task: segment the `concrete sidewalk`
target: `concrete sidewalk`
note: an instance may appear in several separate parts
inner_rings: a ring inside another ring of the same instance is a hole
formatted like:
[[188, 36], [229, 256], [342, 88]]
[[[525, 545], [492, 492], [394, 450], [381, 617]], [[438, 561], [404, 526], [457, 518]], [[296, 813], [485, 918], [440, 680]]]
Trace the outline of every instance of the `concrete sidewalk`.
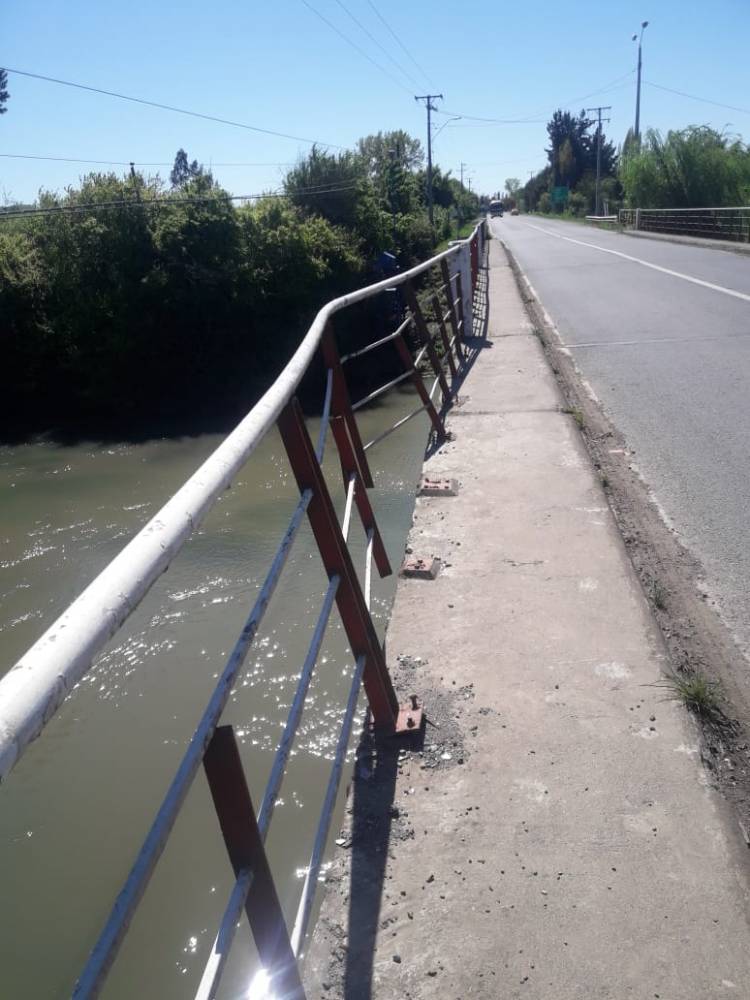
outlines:
[[400, 580], [388, 639], [389, 662], [398, 662], [397, 690], [423, 695], [430, 719], [423, 748], [403, 754], [363, 751], [357, 767], [343, 847], [338, 848], [306, 966], [308, 997], [572, 1000], [706, 1000], [750, 997], [746, 862], [732, 826], [700, 763], [696, 731], [685, 711], [659, 685], [665, 652], [573, 418], [562, 413], [557, 387], [524, 310], [501, 246], [491, 243], [489, 334], [448, 421], [455, 438], [426, 463], [426, 472], [460, 480], [457, 498], [419, 498], [409, 543], [416, 555], [440, 555], [444, 565], [436, 581]]

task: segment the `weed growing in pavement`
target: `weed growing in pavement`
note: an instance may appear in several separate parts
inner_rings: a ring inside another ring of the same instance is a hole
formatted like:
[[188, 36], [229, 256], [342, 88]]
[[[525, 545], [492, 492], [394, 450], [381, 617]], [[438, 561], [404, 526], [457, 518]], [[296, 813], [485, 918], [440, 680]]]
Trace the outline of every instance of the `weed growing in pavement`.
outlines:
[[572, 416], [581, 431], [584, 427], [585, 422], [584, 420], [584, 416], [581, 410], [576, 408], [567, 407], [562, 409], [562, 413]]
[[696, 715], [705, 719], [719, 718], [722, 714], [720, 706], [717, 685], [700, 672], [691, 671], [683, 674], [673, 673], [663, 681], [660, 685], [668, 688], [671, 693], [670, 697], [681, 702]]
[[650, 591], [651, 597], [655, 607], [660, 610], [665, 610], [667, 605], [666, 596], [667, 598], [667, 592], [665, 587], [657, 580], [653, 580], [651, 584]]

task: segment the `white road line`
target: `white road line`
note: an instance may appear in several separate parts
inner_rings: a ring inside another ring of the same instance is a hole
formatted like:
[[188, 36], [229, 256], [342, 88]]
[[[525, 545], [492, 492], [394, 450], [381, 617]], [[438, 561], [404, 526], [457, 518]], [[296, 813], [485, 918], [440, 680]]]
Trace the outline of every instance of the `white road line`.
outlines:
[[654, 270], [686, 281], [705, 288], [745, 301], [750, 303], [750, 294], [745, 293], [696, 278], [692, 276], [666, 268], [628, 254], [562, 235], [554, 231], [528, 223], [524, 223], [525, 226], [551, 236], [571, 243], [598, 250], [603, 253], [610, 254]]
[[638, 346], [658, 344], [683, 343], [699, 343], [716, 342], [726, 339], [750, 338], [750, 332], [741, 332], [739, 333], [730, 333], [725, 335], [712, 337], [667, 337], [632, 340], [584, 342], [578, 343], [569, 343], [565, 346], [570, 349], [604, 347], [627, 346]]

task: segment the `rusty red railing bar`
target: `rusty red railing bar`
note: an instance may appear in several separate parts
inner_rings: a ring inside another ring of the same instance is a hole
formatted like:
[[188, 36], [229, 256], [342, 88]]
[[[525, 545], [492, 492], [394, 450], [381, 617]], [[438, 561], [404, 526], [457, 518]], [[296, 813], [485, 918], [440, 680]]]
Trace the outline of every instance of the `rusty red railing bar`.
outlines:
[[434, 317], [438, 327], [438, 331], [444, 351], [443, 360], [447, 360], [452, 378], [456, 377], [457, 371], [454, 359], [452, 354], [447, 331], [443, 317], [442, 318], [440, 303], [437, 295], [433, 295], [432, 301]]
[[267, 972], [272, 985], [271, 994], [291, 1000], [304, 1000], [299, 968], [291, 944], [283, 912], [258, 826], [234, 731], [230, 724], [217, 727], [204, 755], [204, 769], [230, 863], [237, 879], [246, 869], [253, 871], [252, 890], [245, 898], [245, 912], [263, 969]]
[[409, 315], [394, 332], [358, 350], [349, 353], [341, 357], [340, 361], [342, 365], [349, 361], [362, 356], [391, 341], [403, 333], [406, 328], [410, 325], [412, 321]]
[[338, 349], [332, 327], [329, 322], [321, 339], [321, 351], [324, 361], [333, 370], [333, 389], [331, 418], [333, 434], [340, 452], [344, 448], [353, 451], [354, 461], [365, 487], [369, 489], [374, 485], [371, 472], [362, 445], [359, 429], [351, 403], [349, 390], [339, 356]]
[[407, 281], [404, 286], [404, 293], [408, 307], [414, 319], [417, 333], [426, 351], [435, 375], [439, 378], [445, 402], [451, 398], [451, 392], [444, 375], [434, 347], [433, 340], [428, 328], [416, 295], [410, 282]]
[[361, 587], [340, 527], [321, 468], [315, 458], [299, 404], [294, 398], [279, 415], [278, 426], [289, 458], [293, 473], [301, 492], [312, 489], [314, 496], [306, 511], [324, 567], [330, 578], [335, 572], [342, 576], [336, 599], [344, 630], [354, 655], [366, 654], [364, 682], [375, 725], [380, 730], [394, 732], [398, 716], [399, 705], [385, 661], [384, 653], [362, 594]]
[[408, 347], [402, 337], [394, 341], [405, 367], [411, 366], [413, 383], [430, 418], [434, 434], [439, 438], [445, 438], [445, 429], [442, 421], [429, 396], [422, 377], [415, 362], [411, 357]]
[[400, 383], [411, 377], [411, 371], [407, 371], [373, 391], [352, 405], [352, 411], [355, 412], [373, 400], [391, 389]]
[[344, 760], [348, 747], [366, 660], [365, 655], [360, 655], [356, 662], [350, 690], [332, 767], [321, 812], [300, 901], [291, 937], [291, 946], [295, 955], [299, 956], [303, 945], [310, 917], [324, 852], [328, 837], [333, 810], [336, 802]]

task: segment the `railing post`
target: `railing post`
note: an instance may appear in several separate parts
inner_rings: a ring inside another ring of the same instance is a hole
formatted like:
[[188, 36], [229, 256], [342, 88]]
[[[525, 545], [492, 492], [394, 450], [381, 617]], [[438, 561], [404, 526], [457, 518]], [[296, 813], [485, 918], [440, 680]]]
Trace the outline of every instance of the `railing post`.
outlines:
[[373, 482], [351, 403], [345, 378], [332, 330], [328, 327], [321, 344], [324, 361], [331, 370], [333, 378], [330, 423], [339, 455], [344, 483], [346, 487], [352, 474], [356, 477], [354, 497], [365, 532], [373, 531], [373, 554], [381, 577], [390, 575], [392, 571], [366, 488], [367, 482], [372, 486]]
[[399, 336], [394, 342], [405, 368], [410, 369], [412, 373], [412, 381], [420, 397], [429, 416], [437, 438], [441, 440], [447, 437], [444, 425], [427, 391], [420, 373], [415, 368], [413, 359], [403, 338]]
[[348, 389], [335, 340], [330, 324], [328, 324], [321, 340], [321, 349], [325, 365], [331, 369], [333, 381], [331, 407], [332, 416], [341, 417], [347, 428], [356, 459], [357, 469], [366, 488], [373, 488], [373, 480], [352, 407]]
[[433, 293], [432, 300], [433, 312], [436, 323], [438, 327], [441, 339], [452, 377], [456, 377], [457, 371], [444, 321], [442, 308], [438, 296]]
[[459, 244], [459, 250], [455, 258], [457, 267], [459, 273], [458, 288], [461, 296], [463, 325], [461, 332], [463, 339], [473, 334], [473, 301], [471, 276], [470, 252], [466, 241]]
[[413, 318], [418, 337], [426, 351], [435, 375], [439, 381], [445, 404], [451, 400], [451, 391], [434, 347], [433, 340], [426, 323], [413, 288], [409, 281], [404, 284], [406, 301]]
[[297, 964], [259, 830], [232, 725], [216, 728], [204, 756], [204, 768], [231, 864], [237, 877], [244, 871], [253, 871], [253, 881], [246, 900], [245, 909], [263, 967], [270, 979], [272, 995], [296, 1000], [306, 1000]]
[[454, 296], [453, 283], [451, 278], [449, 265], [445, 258], [441, 262], [441, 270], [446, 297], [448, 304], [449, 315], [455, 344], [456, 354], [461, 363], [464, 359], [456, 310], [455, 303], [456, 296]]
[[326, 572], [330, 578], [337, 574], [341, 579], [336, 596], [337, 607], [354, 657], [366, 656], [363, 681], [376, 728], [392, 732], [396, 729], [399, 706], [382, 650], [353, 565], [322, 471], [315, 455], [298, 401], [294, 398], [283, 409], [278, 419], [278, 425], [300, 493], [310, 489], [313, 494], [307, 513]]

